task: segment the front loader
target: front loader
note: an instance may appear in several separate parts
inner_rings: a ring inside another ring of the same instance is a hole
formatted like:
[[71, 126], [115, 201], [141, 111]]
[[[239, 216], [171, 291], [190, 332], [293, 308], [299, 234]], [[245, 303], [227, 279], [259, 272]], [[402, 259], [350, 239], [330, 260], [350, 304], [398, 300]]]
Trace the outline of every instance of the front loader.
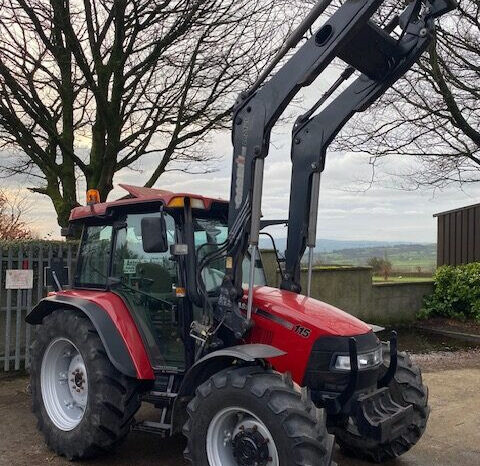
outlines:
[[[64, 289], [59, 277], [64, 273], [62, 264], [51, 265], [50, 276], [56, 291], [38, 303], [25, 319], [37, 329], [31, 353], [32, 407], [49, 448], [71, 460], [89, 458], [114, 450], [132, 429], [168, 437], [183, 432], [187, 440], [185, 458], [198, 466], [260, 466], [331, 465], [334, 441], [350, 456], [379, 463], [400, 456], [416, 444], [424, 433], [429, 415], [428, 393], [419, 370], [404, 352], [398, 352], [395, 332], [388, 343], [380, 342], [371, 326], [334, 307], [310, 297], [313, 251], [315, 246], [320, 176], [324, 172], [327, 147], [353, 114], [364, 111], [411, 68], [433, 40], [436, 19], [455, 8], [452, 0], [415, 0], [387, 23], [377, 24], [375, 15], [382, 0], [346, 0], [288, 60], [285, 54], [297, 46], [331, 1], [319, 1], [252, 87], [238, 97], [233, 110], [233, 164], [230, 201], [156, 189], [122, 185], [128, 195], [115, 201], [101, 203], [95, 190], [88, 192], [88, 205], [72, 210], [69, 230], [83, 228], [73, 286]], [[262, 228], [279, 222], [260, 219], [263, 173], [272, 127], [301, 88], [311, 84], [337, 58], [348, 65], [335, 84], [308, 112], [298, 118], [292, 131], [292, 172], [287, 245], [280, 289], [267, 287], [258, 245]], [[156, 406], [158, 414], [154, 419], [136, 423], [135, 416], [142, 402]], [[300, 261], [309, 247], [309, 277], [305, 296], [300, 285]]]

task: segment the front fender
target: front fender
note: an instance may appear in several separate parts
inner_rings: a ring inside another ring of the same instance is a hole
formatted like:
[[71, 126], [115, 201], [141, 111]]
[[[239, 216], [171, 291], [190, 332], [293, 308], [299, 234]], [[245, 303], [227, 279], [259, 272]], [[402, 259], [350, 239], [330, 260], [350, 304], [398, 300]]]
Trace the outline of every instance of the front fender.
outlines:
[[183, 379], [177, 396], [174, 403], [172, 421], [172, 433], [179, 433], [185, 420], [185, 407], [195, 392], [196, 388], [207, 380], [216, 373], [232, 365], [235, 360], [250, 364], [285, 355], [286, 353], [272, 346], [263, 344], [245, 344], [226, 348], [210, 353], [195, 363], [188, 371]]
[[72, 309], [84, 313], [90, 320], [94, 326], [104, 346], [111, 363], [124, 375], [142, 380], [154, 380], [154, 374], [141, 337], [129, 312], [119, 297], [112, 293], [87, 291], [83, 292], [78, 292], [73, 296], [66, 293], [58, 293], [41, 300], [26, 317], [26, 322], [33, 325], [40, 325], [45, 317], [57, 309]]

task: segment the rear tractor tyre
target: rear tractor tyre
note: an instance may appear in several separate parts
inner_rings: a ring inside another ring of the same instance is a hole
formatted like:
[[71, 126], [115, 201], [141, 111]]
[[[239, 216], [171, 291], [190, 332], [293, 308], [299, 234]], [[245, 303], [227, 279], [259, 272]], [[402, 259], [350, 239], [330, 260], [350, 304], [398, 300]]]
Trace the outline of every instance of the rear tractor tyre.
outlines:
[[[394, 377], [388, 386], [394, 401], [403, 406], [413, 405], [413, 422], [409, 425], [405, 425], [403, 432], [391, 442], [382, 444], [360, 436], [354, 425], [350, 421], [344, 429], [335, 428], [336, 440], [342, 451], [348, 456], [377, 463], [381, 463], [400, 456], [412, 448], [421, 438], [425, 430], [430, 411], [428, 404], [428, 389], [423, 383], [420, 369], [411, 360], [408, 354], [404, 352], [399, 352], [397, 370]], [[383, 343], [384, 365], [381, 375], [385, 373], [390, 360], [390, 352], [388, 344]]]
[[229, 368], [213, 376], [206, 382], [197, 388], [196, 395], [187, 408], [189, 418], [184, 427], [184, 433], [188, 441], [185, 458], [197, 466], [282, 466], [305, 465], [328, 466], [332, 464], [333, 437], [327, 433], [324, 412], [316, 408], [306, 392], [294, 384], [289, 376], [255, 366]]
[[140, 406], [139, 382], [123, 375], [111, 364], [100, 338], [90, 320], [81, 313], [71, 310], [57, 310], [44, 318], [43, 324], [38, 327], [32, 349], [31, 373], [32, 409], [37, 419], [37, 427], [43, 434], [47, 444], [54, 452], [71, 460], [91, 458], [103, 453], [111, 451], [124, 439], [131, 429], [133, 418]]

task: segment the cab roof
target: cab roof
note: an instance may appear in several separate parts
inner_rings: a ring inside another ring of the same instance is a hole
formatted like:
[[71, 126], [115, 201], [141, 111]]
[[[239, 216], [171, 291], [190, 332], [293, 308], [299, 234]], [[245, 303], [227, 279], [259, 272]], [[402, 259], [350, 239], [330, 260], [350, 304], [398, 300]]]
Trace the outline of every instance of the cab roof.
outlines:
[[205, 209], [209, 210], [214, 202], [227, 205], [228, 201], [217, 198], [211, 198], [202, 196], [197, 194], [185, 193], [177, 193], [160, 189], [134, 186], [125, 184], [119, 184], [128, 194], [124, 197], [113, 201], [84, 206], [77, 207], [72, 210], [70, 216], [70, 222], [106, 214], [108, 210], [118, 207], [159, 202], [161, 202], [167, 206], [173, 198], [185, 198], [198, 199], [203, 201]]

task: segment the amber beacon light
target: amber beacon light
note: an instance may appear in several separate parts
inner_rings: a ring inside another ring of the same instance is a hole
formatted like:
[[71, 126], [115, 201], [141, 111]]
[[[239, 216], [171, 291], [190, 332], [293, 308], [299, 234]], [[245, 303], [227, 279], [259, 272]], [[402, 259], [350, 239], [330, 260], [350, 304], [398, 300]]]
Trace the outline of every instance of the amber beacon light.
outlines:
[[99, 203], [100, 203], [100, 195], [98, 190], [94, 189], [91, 189], [87, 191], [86, 195], [87, 205], [93, 205]]

